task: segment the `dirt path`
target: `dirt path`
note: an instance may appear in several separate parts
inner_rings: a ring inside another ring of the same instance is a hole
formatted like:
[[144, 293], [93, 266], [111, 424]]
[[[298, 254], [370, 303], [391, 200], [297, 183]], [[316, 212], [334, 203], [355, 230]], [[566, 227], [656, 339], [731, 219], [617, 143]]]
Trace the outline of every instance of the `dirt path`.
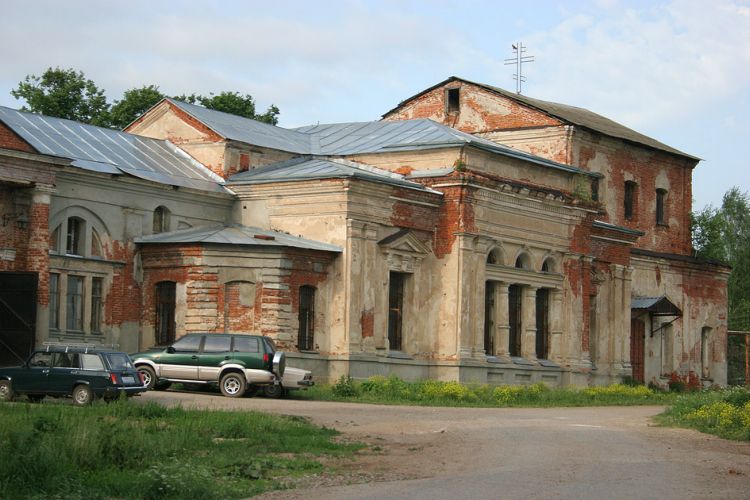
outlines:
[[170, 392], [149, 392], [140, 399], [185, 407], [247, 409], [307, 417], [316, 424], [336, 428], [347, 439], [363, 441], [371, 446], [354, 460], [336, 464], [343, 473], [334, 477], [324, 476], [304, 479], [296, 490], [271, 493], [259, 498], [335, 499], [340, 498], [401, 498], [434, 500], [453, 498], [647, 498], [671, 499], [702, 498], [750, 499], [750, 444], [730, 442], [688, 430], [661, 428], [650, 423], [650, 417], [662, 411], [659, 407], [512, 409], [435, 408], [369, 405], [255, 398], [231, 399], [213, 395]]

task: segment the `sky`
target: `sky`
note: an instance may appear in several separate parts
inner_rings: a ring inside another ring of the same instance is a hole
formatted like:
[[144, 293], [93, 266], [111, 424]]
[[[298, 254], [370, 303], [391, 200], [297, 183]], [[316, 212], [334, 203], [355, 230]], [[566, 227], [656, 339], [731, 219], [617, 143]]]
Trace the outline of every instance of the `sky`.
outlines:
[[169, 95], [234, 91], [254, 96], [259, 112], [274, 104], [281, 110], [279, 126], [292, 127], [318, 123], [376, 120], [403, 100], [453, 75], [515, 91], [514, 68], [503, 63], [513, 56], [511, 45], [521, 41], [535, 60], [524, 67], [523, 95], [587, 108], [702, 160], [693, 174], [694, 209], [720, 205], [723, 194], [734, 186], [750, 192], [750, 0], [590, 0], [460, 1], [360, 0], [276, 1], [4, 0], [0, 28], [0, 105], [17, 108], [24, 105], [9, 94], [27, 74], [41, 75], [49, 66], [81, 70], [114, 102], [128, 89], [153, 84]]

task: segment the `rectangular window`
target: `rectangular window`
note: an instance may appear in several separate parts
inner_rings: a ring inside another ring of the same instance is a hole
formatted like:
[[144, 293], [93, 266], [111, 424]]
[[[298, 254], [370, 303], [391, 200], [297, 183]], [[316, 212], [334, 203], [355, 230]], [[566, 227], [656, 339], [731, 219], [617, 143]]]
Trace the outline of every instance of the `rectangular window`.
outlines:
[[93, 277], [91, 285], [91, 316], [90, 329], [92, 333], [101, 333], [103, 305], [103, 279], [98, 277]]
[[666, 225], [665, 208], [665, 203], [666, 199], [667, 191], [663, 189], [657, 189], [656, 194], [656, 224], [661, 225]]
[[447, 113], [458, 113], [460, 109], [460, 88], [452, 88], [446, 90], [446, 109]]
[[83, 331], [83, 306], [84, 278], [81, 276], [68, 276], [66, 308], [67, 316], [67, 330], [79, 331]]
[[521, 286], [514, 284], [509, 287], [508, 308], [509, 306], [509, 324], [510, 328], [509, 335], [509, 352], [511, 356], [521, 356], [521, 335], [522, 301]]
[[67, 222], [66, 253], [72, 255], [83, 255], [82, 250], [83, 222], [81, 219], [74, 217], [70, 217]]
[[403, 273], [394, 272], [390, 272], [389, 298], [388, 334], [389, 346], [390, 350], [402, 350], [402, 329], [405, 279], [407, 275]]
[[49, 309], [49, 328], [52, 330], [59, 330], [59, 306], [60, 296], [59, 298], [60, 290], [59, 286], [60, 284], [60, 275], [56, 273], [50, 273], [50, 280], [49, 284], [50, 288]]
[[626, 181], [624, 188], [624, 216], [626, 220], [630, 220], [633, 218], [634, 210], [634, 200], [636, 184], [632, 181]]
[[315, 288], [308, 286], [301, 286], [299, 292], [299, 307], [298, 318], [299, 322], [298, 341], [298, 350], [314, 350], [314, 310]]

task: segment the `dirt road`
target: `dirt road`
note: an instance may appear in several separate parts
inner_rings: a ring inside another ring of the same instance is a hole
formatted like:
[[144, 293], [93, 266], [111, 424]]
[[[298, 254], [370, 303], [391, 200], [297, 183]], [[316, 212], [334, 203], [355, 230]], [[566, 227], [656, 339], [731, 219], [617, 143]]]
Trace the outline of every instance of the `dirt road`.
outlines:
[[248, 409], [306, 417], [316, 424], [337, 428], [346, 438], [369, 443], [369, 449], [353, 460], [337, 465], [342, 471], [341, 476], [306, 478], [297, 490], [278, 492], [258, 497], [268, 499], [365, 499], [400, 498], [436, 500], [462, 498], [555, 498], [598, 499], [602, 498], [655, 499], [750, 499], [750, 444], [730, 442], [688, 430], [655, 427], [649, 418], [662, 410], [658, 407], [514, 409], [429, 408], [302, 401], [281, 401], [258, 398], [229, 399], [217, 395], [168, 392], [145, 393], [140, 399], [170, 405], [218, 409]]

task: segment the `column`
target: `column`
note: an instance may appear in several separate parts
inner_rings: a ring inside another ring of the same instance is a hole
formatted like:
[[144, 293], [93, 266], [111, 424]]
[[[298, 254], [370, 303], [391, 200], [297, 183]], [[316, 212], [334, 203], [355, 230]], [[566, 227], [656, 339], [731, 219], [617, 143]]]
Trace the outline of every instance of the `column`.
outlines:
[[550, 348], [549, 359], [557, 363], [564, 363], [563, 342], [563, 301], [564, 295], [562, 290], [553, 288], [550, 292]]
[[31, 202], [28, 215], [28, 243], [27, 270], [38, 273], [37, 307], [36, 328], [36, 343], [38, 344], [48, 339], [49, 335], [49, 218], [51, 195], [54, 191], [54, 186], [45, 184], [37, 184], [33, 189]]
[[540, 287], [528, 286], [522, 287], [522, 327], [521, 350], [522, 357], [529, 360], [536, 360], [536, 337], [537, 333], [536, 324], [536, 293]]
[[504, 357], [509, 357], [509, 334], [510, 330], [509, 319], [509, 313], [508, 292], [509, 284], [504, 282], [495, 282], [495, 319], [496, 327], [494, 335], [495, 356]]

